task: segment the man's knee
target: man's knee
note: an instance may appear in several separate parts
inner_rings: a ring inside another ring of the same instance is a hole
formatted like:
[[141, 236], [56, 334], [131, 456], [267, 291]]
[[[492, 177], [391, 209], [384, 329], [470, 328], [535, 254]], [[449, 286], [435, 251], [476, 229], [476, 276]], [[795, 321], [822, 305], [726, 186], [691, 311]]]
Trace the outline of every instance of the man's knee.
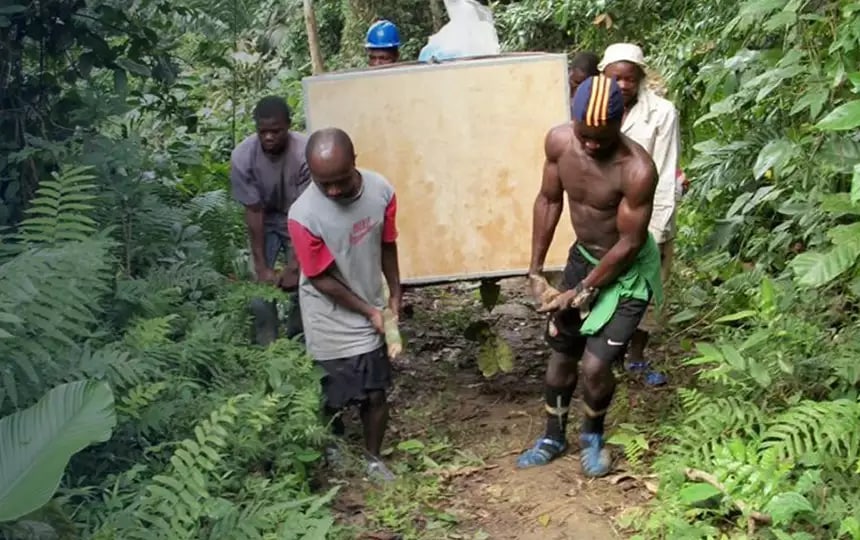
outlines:
[[546, 379], [548, 383], [558, 386], [562, 386], [568, 383], [567, 379], [576, 375], [577, 364], [579, 359], [569, 354], [553, 350], [551, 353], [549, 361], [547, 366]]
[[387, 402], [387, 398], [385, 390], [372, 390], [367, 393], [367, 404], [371, 407], [379, 407], [384, 406]]
[[612, 377], [612, 360], [601, 358], [591, 351], [586, 350], [581, 361], [581, 369], [585, 384], [601, 384]]

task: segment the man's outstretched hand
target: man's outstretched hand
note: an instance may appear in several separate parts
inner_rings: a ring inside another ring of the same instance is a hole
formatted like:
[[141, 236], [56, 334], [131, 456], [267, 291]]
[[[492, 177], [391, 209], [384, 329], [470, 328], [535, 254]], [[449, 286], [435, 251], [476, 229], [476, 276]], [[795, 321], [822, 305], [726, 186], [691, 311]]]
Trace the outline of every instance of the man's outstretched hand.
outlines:
[[540, 313], [545, 313], [557, 311], [562, 311], [579, 307], [580, 313], [587, 314], [597, 294], [597, 290], [584, 287], [581, 282], [573, 289], [558, 294], [548, 302], [543, 303], [537, 310]]
[[[543, 275], [536, 274], [529, 274], [529, 284], [532, 295], [537, 303], [542, 307], [552, 302], [560, 293], [559, 291], [550, 285]], [[541, 311], [540, 307], [537, 311]]]

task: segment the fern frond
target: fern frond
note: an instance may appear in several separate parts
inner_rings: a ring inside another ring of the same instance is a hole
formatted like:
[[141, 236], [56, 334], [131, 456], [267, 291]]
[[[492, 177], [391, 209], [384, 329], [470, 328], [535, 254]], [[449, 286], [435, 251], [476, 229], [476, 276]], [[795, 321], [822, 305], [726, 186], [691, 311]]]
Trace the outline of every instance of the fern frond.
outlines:
[[75, 354], [70, 358], [67, 353], [92, 336], [97, 325], [101, 299], [110, 289], [109, 243], [99, 239], [90, 239], [80, 242], [68, 242], [50, 247], [27, 249], [0, 266], [0, 358], [7, 359], [8, 363], [2, 374], [2, 385], [0, 391], [0, 408], [8, 398], [16, 405], [35, 398], [43, 387], [63, 380], [72, 372], [80, 372], [80, 366], [75, 363]]
[[85, 165], [76, 167], [65, 167], [59, 172], [52, 173], [54, 180], [42, 180], [38, 188], [19, 230], [19, 239], [27, 244], [39, 244], [49, 246], [56, 246], [66, 242], [86, 241], [97, 233], [97, 224], [90, 215], [94, 207], [89, 203], [95, 199], [96, 185], [91, 182], [95, 177], [88, 172], [93, 168]]
[[630, 424], [621, 424], [619, 428], [610, 438], [607, 442], [611, 444], [621, 445], [624, 448], [625, 458], [631, 466], [636, 467], [640, 465], [645, 454], [649, 449], [649, 445], [648, 441], [642, 433], [634, 426]]
[[185, 539], [196, 538], [201, 528], [201, 522], [212, 503], [212, 497], [208, 490], [209, 478], [217, 469], [223, 458], [219, 452], [227, 446], [229, 437], [227, 429], [235, 423], [240, 413], [236, 404], [247, 396], [235, 396], [215, 410], [194, 429], [194, 437], [181, 442], [171, 458], [169, 470], [153, 478], [134, 513], [137, 524], [124, 532], [123, 537], [145, 540], [164, 539]]
[[794, 462], [803, 462], [809, 465], [817, 465], [836, 470], [849, 470], [860, 457], [860, 403], [845, 398], [827, 402], [803, 401], [779, 415], [770, 422], [763, 435], [761, 447], [762, 451], [774, 450], [782, 459]]
[[163, 392], [167, 389], [168, 385], [167, 381], [160, 381], [150, 384], [141, 384], [134, 387], [124, 396], [119, 401], [116, 407], [117, 411], [125, 415], [136, 419], [140, 419], [140, 412], [147, 407]]

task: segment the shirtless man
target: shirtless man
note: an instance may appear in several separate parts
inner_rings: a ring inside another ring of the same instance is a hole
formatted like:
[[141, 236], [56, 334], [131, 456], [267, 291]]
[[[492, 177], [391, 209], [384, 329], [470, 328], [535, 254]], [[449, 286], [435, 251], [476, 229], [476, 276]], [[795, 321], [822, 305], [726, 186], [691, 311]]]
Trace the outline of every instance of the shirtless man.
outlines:
[[[567, 450], [566, 429], [569, 405], [577, 382], [578, 363], [583, 373], [583, 421], [580, 439], [582, 469], [587, 476], [603, 476], [610, 470], [610, 454], [604, 447], [604, 420], [616, 385], [611, 365], [621, 357], [652, 296], [658, 304], [662, 299], [659, 251], [648, 230], [657, 178], [654, 162], [644, 149], [620, 132], [625, 103], [619, 87], [613, 80], [600, 75], [585, 79], [575, 94], [572, 123], [552, 128], [545, 138], [545, 161], [541, 188], [534, 205], [532, 251], [529, 275], [532, 293], [540, 303], [539, 312], [549, 313], [545, 337], [552, 351], [546, 374], [545, 396], [547, 419], [546, 432], [533, 447], [522, 454], [517, 463], [520, 468], [545, 465]], [[571, 221], [578, 240], [571, 248], [560, 292], [551, 287], [542, 275], [544, 261], [563, 208], [565, 192], [569, 200]]]

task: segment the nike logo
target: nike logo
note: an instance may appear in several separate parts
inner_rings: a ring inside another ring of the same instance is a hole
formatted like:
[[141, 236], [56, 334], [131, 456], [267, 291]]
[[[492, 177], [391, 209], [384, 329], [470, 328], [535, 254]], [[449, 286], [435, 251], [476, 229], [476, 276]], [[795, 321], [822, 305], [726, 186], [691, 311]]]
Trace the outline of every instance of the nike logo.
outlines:
[[624, 344], [624, 342], [618, 342], [611, 340], [613, 339], [608, 339], [607, 341], [608, 345], [613, 346], [623, 346]]
[[350, 233], [350, 244], [355, 245], [362, 241], [373, 229], [366, 229], [357, 233]]

